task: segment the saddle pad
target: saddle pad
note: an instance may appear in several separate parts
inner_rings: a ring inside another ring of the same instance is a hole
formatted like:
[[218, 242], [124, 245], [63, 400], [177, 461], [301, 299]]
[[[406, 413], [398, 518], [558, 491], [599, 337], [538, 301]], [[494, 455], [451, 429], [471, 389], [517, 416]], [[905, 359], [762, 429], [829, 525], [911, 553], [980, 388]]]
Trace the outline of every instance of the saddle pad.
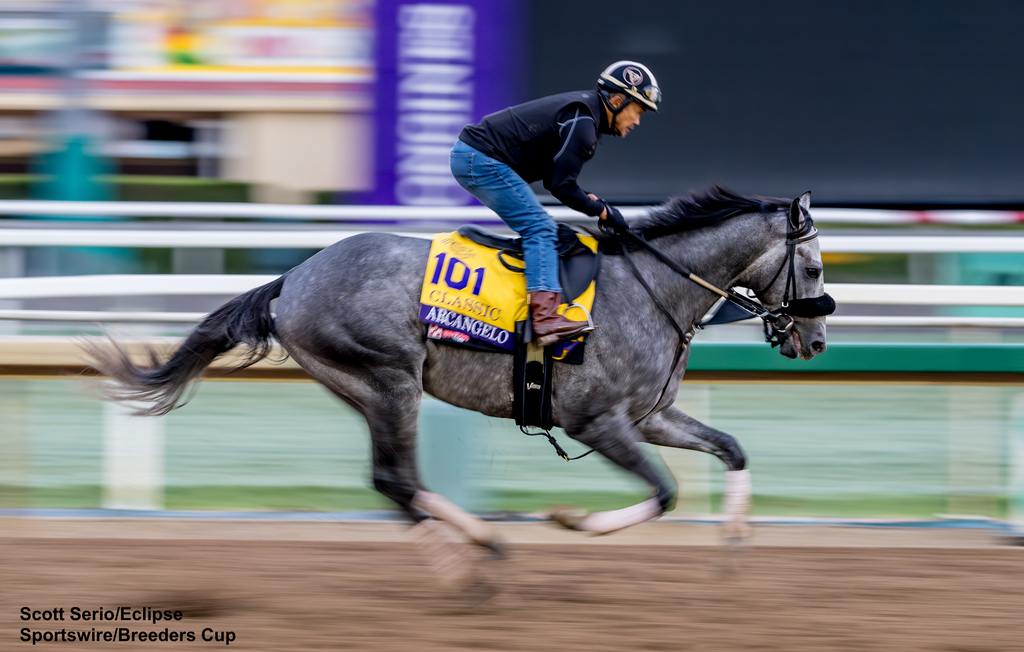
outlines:
[[[436, 235], [432, 241], [421, 292], [419, 319], [428, 325], [427, 338], [512, 353], [514, 348], [516, 323], [526, 320], [528, 313], [523, 261], [500, 251], [474, 242], [456, 232]], [[586, 311], [563, 304], [558, 310], [572, 319], [585, 320], [592, 307], [595, 293], [595, 283], [591, 282], [579, 296], [572, 299], [573, 303], [580, 304]], [[577, 234], [582, 244], [592, 251], [596, 251], [597, 243], [593, 237]]]

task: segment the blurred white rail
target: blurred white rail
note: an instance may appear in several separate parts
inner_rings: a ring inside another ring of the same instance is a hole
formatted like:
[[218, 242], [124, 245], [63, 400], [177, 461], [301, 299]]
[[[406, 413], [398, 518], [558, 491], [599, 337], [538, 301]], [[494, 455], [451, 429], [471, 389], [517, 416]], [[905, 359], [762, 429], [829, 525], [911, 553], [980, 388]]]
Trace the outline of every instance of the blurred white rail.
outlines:
[[68, 297], [131, 296], [178, 296], [237, 295], [274, 280], [278, 276], [270, 275], [230, 275], [216, 274], [200, 275], [146, 274], [142, 275], [96, 275], [0, 278], [0, 299], [62, 298]]
[[[366, 232], [361, 230], [239, 230], [187, 229], [136, 229], [78, 228], [74, 229], [4, 228], [0, 224], [0, 246], [67, 246], [185, 248], [278, 248], [291, 249], [298, 248], [321, 249], [343, 239]], [[400, 232], [396, 235], [429, 238], [430, 233]]]
[[[14, 221], [0, 224], [0, 246], [65, 246], [187, 248], [294, 248], [321, 249], [343, 239], [367, 232], [361, 229], [346, 228], [332, 229], [259, 229], [163, 228], [140, 225], [134, 228], [84, 227], [40, 228], [38, 222]], [[822, 250], [829, 253], [1024, 253], [1024, 236], [1003, 235], [831, 235], [821, 234], [820, 239]], [[407, 231], [388, 232], [398, 235], [423, 238], [430, 238], [432, 233]]]
[[880, 305], [917, 305], [921, 306], [934, 305], [957, 306], [1024, 306], [1024, 286], [915, 285], [909, 284], [900, 285], [880, 284], [827, 284], [827, 289], [837, 302], [845, 304]]
[[962, 235], [940, 236], [911, 236], [843, 235], [833, 236], [822, 234], [820, 238], [822, 251], [830, 253], [957, 253], [1024, 253], [1024, 237], [1009, 236], [986, 236]]
[[197, 323], [205, 317], [206, 313], [180, 312], [106, 311], [63, 310], [0, 309], [0, 320], [75, 322], [119, 323]]
[[[173, 274], [146, 274], [142, 275], [87, 275], [73, 276], [0, 278], [0, 299], [23, 299], [73, 297], [125, 296], [185, 296], [236, 295], [278, 278], [273, 275]], [[827, 284], [828, 291], [839, 303], [867, 305], [937, 305], [960, 306], [1024, 306], [1024, 286], [904, 285], [878, 284], [836, 284]]]
[[828, 326], [853, 327], [928, 328], [1024, 328], [1024, 318], [921, 316], [829, 316], [828, 321]]
[[[497, 220], [489, 209], [477, 206], [443, 207], [337, 205], [321, 206], [242, 203], [150, 202], [84, 202], [29, 200], [2, 200], [0, 204], [0, 216], [50, 215], [60, 216], [175, 217], [227, 219], [269, 219], [311, 221], [380, 220], [464, 221]], [[813, 210], [814, 220], [824, 223], [880, 225], [884, 224], [962, 224], [975, 225], [1024, 223], [1024, 212], [963, 210], [911, 211], [856, 209], [819, 208]], [[551, 206], [545, 209], [556, 218], [581, 218], [580, 214], [567, 208]], [[621, 210], [627, 217], [645, 214], [648, 207], [626, 207]]]
[[[64, 310], [0, 309], [0, 320], [61, 322], [130, 323], [167, 323], [196, 324], [205, 317], [206, 313], [184, 312], [102, 311]], [[1015, 328], [1024, 328], [1024, 318], [932, 316], [831, 316], [828, 320], [829, 327], [898, 328]], [[747, 321], [729, 324], [749, 324], [753, 322]]]
[[[191, 202], [86, 202], [27, 200], [2, 200], [0, 204], [0, 215], [11, 216], [41, 215], [46, 216], [105, 217], [175, 217], [229, 219], [269, 219], [307, 221], [386, 220], [498, 220], [492, 210], [485, 207], [443, 207], [336, 205], [295, 205], [217, 202], [203, 203]], [[555, 217], [582, 216], [576, 212], [563, 207], [552, 208], [551, 212]], [[639, 208], [629, 210], [639, 215], [647, 209]]]

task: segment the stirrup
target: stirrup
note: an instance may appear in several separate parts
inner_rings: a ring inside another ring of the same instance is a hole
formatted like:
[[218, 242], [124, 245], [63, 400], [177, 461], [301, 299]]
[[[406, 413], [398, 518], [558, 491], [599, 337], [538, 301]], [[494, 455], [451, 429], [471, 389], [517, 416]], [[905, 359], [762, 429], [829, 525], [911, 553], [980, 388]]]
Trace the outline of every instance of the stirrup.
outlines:
[[[577, 308], [583, 312], [586, 318], [587, 326], [586, 330], [582, 331], [588, 333], [593, 331], [597, 328], [594, 323], [590, 312], [582, 305], [574, 302], [567, 304], [569, 308]], [[568, 308], [567, 308], [566, 312], [568, 312]]]

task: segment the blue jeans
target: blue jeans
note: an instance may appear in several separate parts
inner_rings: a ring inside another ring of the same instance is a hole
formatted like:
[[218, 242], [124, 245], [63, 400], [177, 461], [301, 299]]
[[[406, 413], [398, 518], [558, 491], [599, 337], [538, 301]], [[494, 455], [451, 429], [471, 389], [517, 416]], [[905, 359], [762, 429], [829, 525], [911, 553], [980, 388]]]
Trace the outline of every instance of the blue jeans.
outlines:
[[558, 274], [558, 259], [556, 250], [557, 226], [551, 217], [546, 213], [527, 183], [507, 165], [480, 152], [459, 140], [451, 149], [450, 164], [453, 175], [460, 185], [497, 214], [512, 229], [522, 236], [528, 292], [548, 291], [561, 292]]

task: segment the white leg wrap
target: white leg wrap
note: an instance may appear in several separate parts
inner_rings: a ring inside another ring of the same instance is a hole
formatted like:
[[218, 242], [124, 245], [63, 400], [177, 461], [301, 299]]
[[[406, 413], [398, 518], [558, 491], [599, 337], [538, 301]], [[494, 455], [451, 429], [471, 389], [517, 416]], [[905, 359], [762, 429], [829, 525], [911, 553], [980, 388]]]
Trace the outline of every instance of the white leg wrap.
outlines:
[[725, 471], [725, 480], [724, 512], [727, 520], [733, 522], [744, 522], [750, 510], [752, 489], [751, 476], [748, 469], [736, 471]]
[[418, 491], [415, 495], [412, 502], [414, 507], [436, 518], [449, 523], [463, 533], [474, 542], [487, 544], [494, 542], [495, 534], [492, 526], [466, 512], [440, 494], [424, 491]]
[[657, 499], [652, 498], [637, 504], [616, 510], [590, 513], [577, 524], [578, 529], [602, 534], [611, 532], [647, 521], [660, 515], [662, 510]]
[[470, 561], [464, 549], [465, 545], [454, 539], [454, 531], [450, 535], [446, 530], [449, 526], [437, 520], [427, 519], [414, 526], [411, 531], [414, 539], [420, 548], [437, 577], [445, 584], [454, 586], [464, 581], [471, 573]]

